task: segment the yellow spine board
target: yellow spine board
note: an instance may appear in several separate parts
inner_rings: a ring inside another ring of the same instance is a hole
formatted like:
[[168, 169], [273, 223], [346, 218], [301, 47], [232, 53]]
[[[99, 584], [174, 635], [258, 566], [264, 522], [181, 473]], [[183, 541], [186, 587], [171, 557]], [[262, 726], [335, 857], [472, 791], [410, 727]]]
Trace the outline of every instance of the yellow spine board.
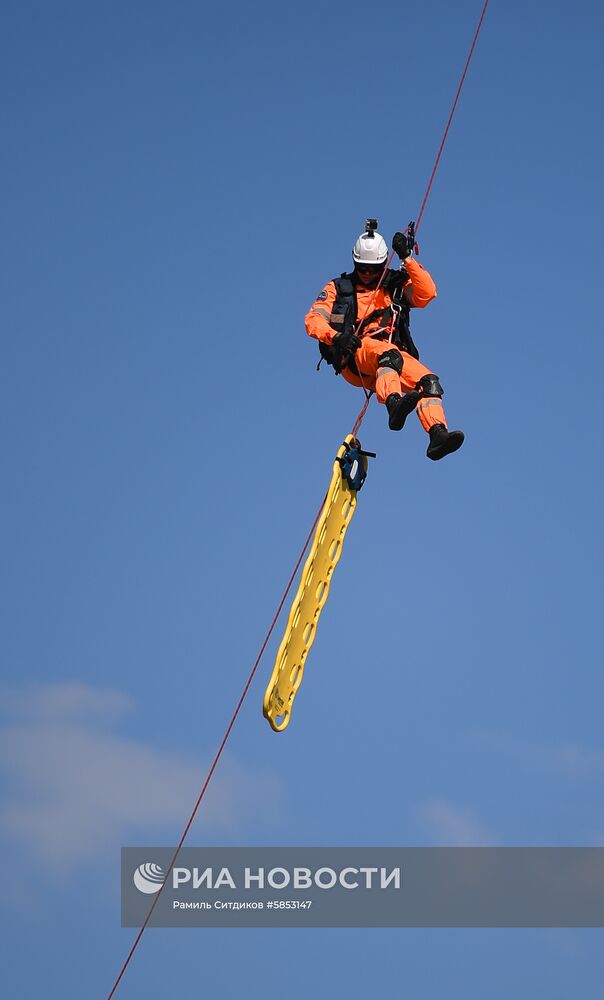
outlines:
[[[343, 475], [338, 459], [346, 454], [346, 444], [354, 444], [355, 438], [350, 434], [338, 452], [334, 463], [331, 483], [316, 529], [311, 549], [303, 570], [298, 590], [290, 611], [284, 635], [276, 657], [274, 669], [264, 697], [263, 712], [274, 731], [282, 731], [289, 724], [293, 700], [302, 680], [306, 658], [314, 640], [321, 611], [326, 601], [334, 569], [341, 555], [344, 537], [356, 507], [357, 495]], [[367, 467], [367, 459], [363, 457], [362, 461]]]

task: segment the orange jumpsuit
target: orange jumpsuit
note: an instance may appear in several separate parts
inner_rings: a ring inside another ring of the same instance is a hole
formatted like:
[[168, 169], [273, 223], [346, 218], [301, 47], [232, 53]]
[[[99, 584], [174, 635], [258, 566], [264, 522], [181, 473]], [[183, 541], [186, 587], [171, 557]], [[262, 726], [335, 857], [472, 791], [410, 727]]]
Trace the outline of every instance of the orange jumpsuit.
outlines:
[[[378, 401], [384, 404], [391, 393], [405, 393], [415, 388], [422, 377], [433, 373], [411, 355], [388, 342], [387, 335], [381, 334], [383, 340], [371, 334], [377, 334], [380, 328], [380, 319], [375, 319], [364, 328], [362, 343], [355, 353], [354, 359], [361, 378], [356, 376], [345, 367], [341, 374], [351, 384], [375, 391]], [[334, 283], [330, 281], [317, 298], [305, 317], [306, 330], [310, 336], [329, 345], [338, 330], [329, 324], [337, 293]], [[437, 294], [435, 283], [427, 270], [414, 258], [407, 258], [404, 266], [410, 278], [404, 285], [404, 294], [409, 306], [424, 308]], [[389, 306], [393, 300], [390, 293], [381, 286], [377, 292], [357, 283], [355, 288], [358, 321], [362, 321], [364, 316]], [[420, 422], [427, 432], [435, 423], [447, 426], [441, 398], [433, 396], [420, 399], [416, 408]], [[379, 356], [394, 348], [400, 350], [404, 362], [400, 376], [392, 367], [379, 367]]]

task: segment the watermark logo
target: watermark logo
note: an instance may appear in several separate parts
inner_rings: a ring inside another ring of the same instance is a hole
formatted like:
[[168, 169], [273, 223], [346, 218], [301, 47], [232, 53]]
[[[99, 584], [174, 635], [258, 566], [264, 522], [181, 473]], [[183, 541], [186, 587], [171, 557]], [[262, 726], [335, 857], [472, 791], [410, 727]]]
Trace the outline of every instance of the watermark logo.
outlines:
[[122, 849], [122, 926], [127, 927], [228, 927], [516, 927], [604, 927], [604, 848], [538, 848], [304, 847], [168, 847], [149, 845]]
[[141, 892], [147, 894], [153, 894], [159, 891], [165, 879], [166, 874], [160, 866], [150, 861], [139, 866], [135, 871], [133, 877], [133, 881], [136, 888]]

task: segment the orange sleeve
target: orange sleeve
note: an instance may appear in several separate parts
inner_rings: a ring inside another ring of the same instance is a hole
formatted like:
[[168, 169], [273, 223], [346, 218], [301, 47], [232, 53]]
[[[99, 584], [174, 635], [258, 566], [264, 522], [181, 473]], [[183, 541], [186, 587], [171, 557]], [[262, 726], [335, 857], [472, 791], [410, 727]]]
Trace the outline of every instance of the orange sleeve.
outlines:
[[409, 257], [403, 264], [409, 275], [409, 280], [405, 285], [404, 292], [409, 305], [416, 307], [423, 308], [437, 296], [436, 285], [428, 271], [413, 257]]
[[331, 344], [335, 332], [330, 325], [329, 321], [336, 298], [336, 289], [334, 284], [331, 280], [318, 296], [305, 317], [305, 325], [308, 335], [327, 344]]

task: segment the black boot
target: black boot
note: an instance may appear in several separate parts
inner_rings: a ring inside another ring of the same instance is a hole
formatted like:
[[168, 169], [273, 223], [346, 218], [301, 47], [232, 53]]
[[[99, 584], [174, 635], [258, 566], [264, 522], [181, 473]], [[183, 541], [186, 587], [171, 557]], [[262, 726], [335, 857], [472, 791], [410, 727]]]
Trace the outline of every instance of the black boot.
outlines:
[[386, 400], [386, 405], [389, 415], [389, 428], [392, 430], [401, 430], [405, 423], [407, 417], [415, 408], [420, 398], [420, 393], [414, 389], [402, 395], [398, 393], [391, 393]]
[[428, 458], [436, 461], [459, 449], [463, 443], [464, 439], [464, 434], [461, 430], [450, 431], [442, 424], [436, 424], [429, 429], [430, 443], [426, 453]]

